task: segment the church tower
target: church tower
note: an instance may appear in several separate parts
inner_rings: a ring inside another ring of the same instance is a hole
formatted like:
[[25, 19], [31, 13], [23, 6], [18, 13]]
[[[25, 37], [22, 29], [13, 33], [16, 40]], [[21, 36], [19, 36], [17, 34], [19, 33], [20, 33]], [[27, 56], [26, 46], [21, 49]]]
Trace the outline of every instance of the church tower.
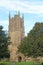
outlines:
[[10, 12], [9, 15], [9, 35], [11, 39], [10, 38], [11, 43], [9, 47], [10, 53], [10, 61], [18, 61], [18, 57], [19, 53], [17, 52], [18, 48], [18, 47], [21, 43], [21, 41], [24, 37], [24, 18], [23, 14], [21, 18], [20, 16], [20, 12], [17, 13], [19, 14], [17, 14], [13, 17], [11, 19]]

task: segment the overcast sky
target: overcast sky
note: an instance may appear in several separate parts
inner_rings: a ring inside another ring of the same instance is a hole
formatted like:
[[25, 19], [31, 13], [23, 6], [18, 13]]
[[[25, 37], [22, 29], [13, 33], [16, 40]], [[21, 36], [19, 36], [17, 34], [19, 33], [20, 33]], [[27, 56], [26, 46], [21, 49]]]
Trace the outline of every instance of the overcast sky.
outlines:
[[22, 17], [22, 14], [24, 14], [24, 21], [25, 31], [25, 35], [31, 30], [36, 22], [43, 22], [43, 0], [0, 0], [0, 25], [3, 25], [5, 30], [8, 30], [8, 24], [9, 20], [8, 15], [9, 17], [9, 10], [12, 18], [15, 14], [17, 14], [19, 10]]

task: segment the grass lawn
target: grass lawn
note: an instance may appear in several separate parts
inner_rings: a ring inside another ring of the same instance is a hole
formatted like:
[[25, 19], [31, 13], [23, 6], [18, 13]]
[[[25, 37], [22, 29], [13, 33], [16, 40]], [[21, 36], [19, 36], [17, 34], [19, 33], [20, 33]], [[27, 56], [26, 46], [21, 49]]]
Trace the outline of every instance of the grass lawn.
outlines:
[[[13, 65], [41, 65], [41, 63], [29, 62], [17, 62]], [[0, 65], [3, 65], [1, 63], [3, 63], [5, 65], [12, 65], [13, 62], [1, 62], [0, 61]]]
[[41, 63], [29, 62], [20, 62], [16, 63], [16, 65], [41, 65]]
[[11, 62], [0, 62], [0, 65], [11, 65]]

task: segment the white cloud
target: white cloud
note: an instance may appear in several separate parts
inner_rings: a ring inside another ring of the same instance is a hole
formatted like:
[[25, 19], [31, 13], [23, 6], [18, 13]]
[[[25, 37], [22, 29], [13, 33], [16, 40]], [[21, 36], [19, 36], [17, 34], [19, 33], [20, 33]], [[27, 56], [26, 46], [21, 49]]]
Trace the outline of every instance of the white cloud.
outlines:
[[23, 3], [23, 1], [13, 0], [0, 0], [0, 8], [2, 8], [2, 7], [6, 9], [8, 10], [6, 11], [13, 10], [18, 11], [18, 10], [23, 13], [32, 13], [39, 14], [43, 14], [43, 1], [35, 2], [24, 1]]

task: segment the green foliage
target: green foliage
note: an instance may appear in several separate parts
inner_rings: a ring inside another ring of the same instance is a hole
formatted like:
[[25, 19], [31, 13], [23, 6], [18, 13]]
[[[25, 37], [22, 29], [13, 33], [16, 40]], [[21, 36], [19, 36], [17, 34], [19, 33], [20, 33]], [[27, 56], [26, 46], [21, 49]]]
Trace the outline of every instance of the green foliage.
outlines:
[[5, 65], [7, 64], [1, 63], [0, 65]]
[[32, 30], [28, 33], [27, 37], [26, 37], [22, 40], [21, 44], [18, 48], [19, 50], [18, 51], [24, 54], [24, 55], [29, 57], [30, 56], [35, 57], [39, 56], [43, 56], [43, 23], [36, 23]]
[[40, 64], [43, 65], [43, 62]]
[[0, 25], [0, 60], [2, 58], [9, 57], [10, 53], [9, 55], [8, 47], [10, 40], [9, 38], [3, 29], [2, 25], [1, 27]]

